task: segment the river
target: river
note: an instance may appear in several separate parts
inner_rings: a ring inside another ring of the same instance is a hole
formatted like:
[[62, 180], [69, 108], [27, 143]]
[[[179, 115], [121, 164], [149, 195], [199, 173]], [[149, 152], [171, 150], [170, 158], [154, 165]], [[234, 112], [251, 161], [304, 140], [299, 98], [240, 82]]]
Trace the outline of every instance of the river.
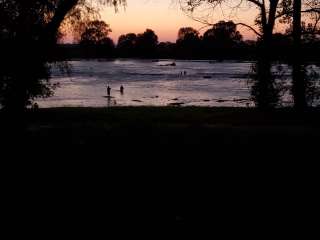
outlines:
[[[40, 99], [37, 101], [40, 107], [93, 107], [116, 106], [229, 106], [254, 106], [250, 99], [250, 90], [248, 84], [248, 75], [250, 71], [252, 62], [228, 61], [221, 62], [213, 61], [193, 61], [171, 60], [138, 60], [128, 59], [124, 60], [118, 59], [109, 61], [103, 60], [86, 60], [72, 61], [68, 62], [71, 72], [67, 74], [60, 71], [58, 67], [53, 67], [52, 72], [52, 83], [59, 83], [60, 87], [55, 90], [54, 96], [47, 99]], [[111, 86], [111, 96], [107, 97], [107, 85]], [[121, 84], [124, 88], [123, 95], [120, 91]]]

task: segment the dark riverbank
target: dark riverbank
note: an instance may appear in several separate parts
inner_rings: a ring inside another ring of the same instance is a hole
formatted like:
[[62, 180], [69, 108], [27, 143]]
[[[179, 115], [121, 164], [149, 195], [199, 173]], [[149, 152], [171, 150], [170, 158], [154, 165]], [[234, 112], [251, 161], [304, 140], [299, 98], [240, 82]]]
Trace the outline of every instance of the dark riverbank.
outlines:
[[108, 161], [114, 158], [129, 162], [136, 157], [142, 160], [159, 159], [163, 162], [181, 163], [188, 168], [188, 163], [197, 165], [213, 163], [224, 163], [225, 158], [237, 162], [242, 158], [261, 163], [264, 159], [270, 163], [282, 163], [290, 161], [292, 157], [300, 156], [308, 160], [314, 159], [313, 155], [317, 154], [318, 141], [320, 137], [320, 111], [316, 109], [310, 110], [302, 114], [297, 113], [291, 109], [281, 109], [268, 112], [262, 112], [255, 109], [243, 108], [159, 107], [122, 107], [118, 108], [64, 108], [40, 109], [36, 112], [28, 112], [22, 117], [1, 123], [3, 135], [1, 145], [16, 148], [27, 148], [26, 154], [31, 154], [35, 157], [44, 157], [41, 153], [50, 151], [49, 157], [59, 154], [64, 151], [72, 153], [76, 157], [72, 157], [69, 161], [79, 160], [88, 155], [92, 161]]
[[[250, 108], [222, 108], [188, 107], [179, 108], [173, 107], [118, 107], [113, 108], [63, 108], [41, 109], [35, 112], [29, 111], [21, 119], [14, 119], [18, 123], [24, 123], [24, 129], [23, 133], [33, 145], [53, 144], [60, 147], [69, 146], [79, 147], [87, 145], [96, 146], [132, 147], [139, 144], [142, 151], [144, 146], [176, 148], [184, 146], [198, 147], [204, 149], [209, 146], [218, 150], [218, 146], [238, 149], [242, 148], [244, 152], [252, 150], [254, 146], [264, 148], [266, 143], [269, 149], [283, 146], [298, 145], [304, 146], [308, 143], [312, 145], [320, 134], [319, 122], [320, 118], [320, 111], [315, 108], [300, 114], [291, 109], [281, 109], [265, 112]], [[7, 131], [16, 125], [2, 122], [1, 126], [2, 130]], [[3, 120], [4, 115], [0, 113]], [[193, 149], [187, 148], [186, 151]]]
[[[234, 108], [177, 108], [126, 107], [122, 108], [70, 108], [40, 109], [36, 112], [28, 112], [22, 118], [6, 122], [1, 112], [2, 152], [3, 162], [14, 164], [14, 174], [24, 178], [20, 184], [27, 184], [30, 191], [36, 196], [49, 196], [48, 200], [37, 204], [30, 202], [32, 214], [46, 212], [44, 219], [52, 218], [48, 222], [61, 221], [67, 223], [71, 221], [78, 226], [102, 226], [106, 215], [121, 233], [122, 225], [129, 228], [132, 234], [142, 231], [147, 226], [159, 235], [168, 235], [170, 228], [174, 227], [177, 238], [198, 237], [205, 233], [217, 236], [222, 233], [232, 236], [273, 236], [279, 230], [286, 231], [301, 223], [311, 226], [310, 220], [305, 220], [307, 215], [314, 212], [315, 177], [320, 131], [320, 110], [313, 109], [301, 114], [295, 112], [291, 109], [281, 109], [268, 112], [262, 112], [256, 109]], [[63, 202], [56, 203], [59, 196], [65, 199], [71, 199], [67, 205]], [[170, 218], [176, 213], [176, 223]], [[8, 151], [12, 155], [3, 155]], [[64, 219], [67, 211], [69, 217]]]

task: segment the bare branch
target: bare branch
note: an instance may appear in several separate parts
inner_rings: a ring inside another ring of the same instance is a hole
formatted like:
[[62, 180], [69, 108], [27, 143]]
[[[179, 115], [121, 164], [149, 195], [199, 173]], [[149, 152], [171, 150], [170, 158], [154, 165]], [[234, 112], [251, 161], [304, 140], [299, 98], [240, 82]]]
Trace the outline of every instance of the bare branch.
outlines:
[[302, 11], [302, 13], [320, 13], [320, 8], [314, 8], [310, 9], [307, 9]]
[[247, 1], [252, 3], [256, 5], [261, 8], [264, 7], [264, 3], [262, 3], [257, 0], [247, 0]]
[[237, 23], [234, 25], [243, 26], [254, 32], [257, 36], [262, 37], [262, 34], [260, 33], [255, 29], [251, 26], [247, 24], [243, 23]]

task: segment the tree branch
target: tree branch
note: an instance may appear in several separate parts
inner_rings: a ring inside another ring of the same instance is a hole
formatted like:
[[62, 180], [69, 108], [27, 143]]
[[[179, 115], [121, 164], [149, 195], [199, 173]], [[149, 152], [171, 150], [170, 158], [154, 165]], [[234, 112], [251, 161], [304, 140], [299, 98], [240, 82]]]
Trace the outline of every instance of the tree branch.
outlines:
[[257, 0], [247, 0], [247, 1], [252, 3], [256, 5], [261, 8], [264, 7], [263, 3], [262, 3]]
[[254, 32], [254, 33], [260, 37], [262, 37], [262, 34], [260, 33], [251, 26], [247, 24], [243, 23], [236, 23], [235, 25], [243, 26]]
[[320, 8], [313, 8], [311, 9], [303, 10], [302, 13], [320, 13]]
[[65, 1], [60, 1], [53, 16], [51, 20], [47, 25], [44, 32], [45, 38], [50, 41], [56, 38], [55, 37], [55, 36], [61, 24], [65, 18], [68, 13], [72, 10], [72, 8], [78, 4], [80, 0], [63, 0]]

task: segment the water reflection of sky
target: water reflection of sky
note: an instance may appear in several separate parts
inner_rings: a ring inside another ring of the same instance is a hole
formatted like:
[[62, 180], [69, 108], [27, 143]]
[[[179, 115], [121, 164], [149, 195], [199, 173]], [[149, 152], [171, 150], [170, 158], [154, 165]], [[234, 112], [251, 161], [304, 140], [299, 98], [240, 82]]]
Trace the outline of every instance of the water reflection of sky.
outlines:
[[[110, 105], [123, 106], [140, 106], [144, 105], [153, 106], [166, 106], [171, 104], [175, 105], [190, 106], [246, 106], [247, 102], [245, 99], [249, 99], [249, 90], [247, 84], [247, 75], [250, 70], [251, 63], [231, 61], [223, 62], [195, 61], [175, 61], [176, 66], [164, 66], [173, 62], [172, 61], [128, 60], [116, 60], [114, 61], [76, 61], [70, 62], [72, 68], [72, 72], [70, 76], [65, 76], [56, 69], [53, 69], [53, 77], [52, 82], [59, 82], [61, 87], [57, 89], [54, 96], [48, 99], [39, 101], [40, 106], [45, 107], [78, 106], [101, 107]], [[111, 88], [111, 99], [106, 98], [106, 87], [109, 84]], [[119, 90], [122, 84], [126, 90], [122, 96]]]

